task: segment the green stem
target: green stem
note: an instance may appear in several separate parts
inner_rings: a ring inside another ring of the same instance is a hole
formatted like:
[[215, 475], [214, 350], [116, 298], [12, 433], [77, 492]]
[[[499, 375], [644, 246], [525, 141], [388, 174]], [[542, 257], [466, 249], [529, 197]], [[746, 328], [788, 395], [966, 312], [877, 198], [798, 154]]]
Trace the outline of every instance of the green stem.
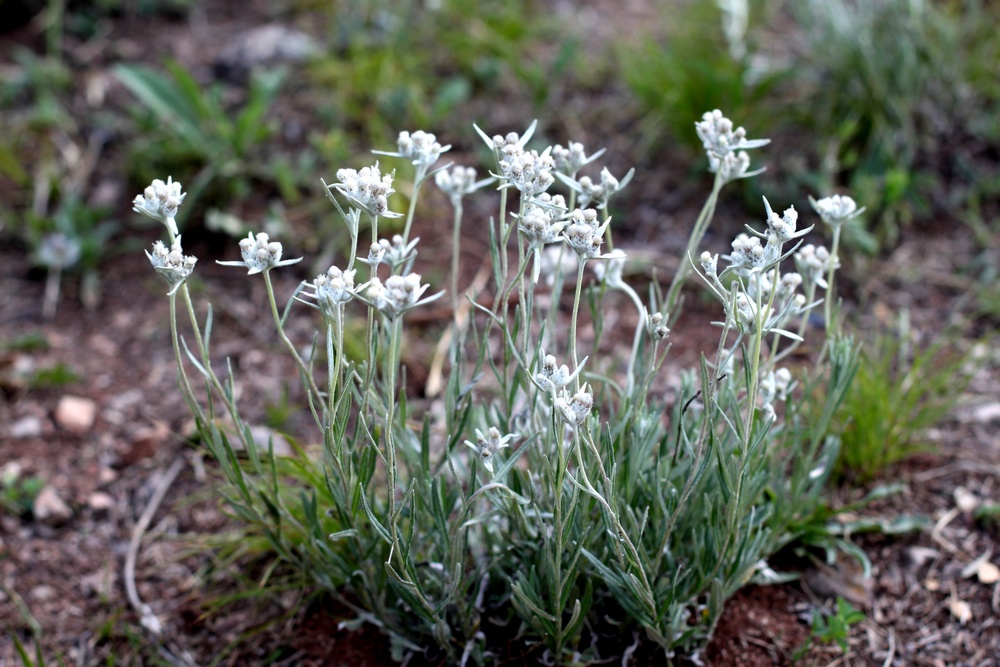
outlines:
[[305, 380], [308, 384], [307, 388], [311, 393], [315, 400], [322, 401], [322, 395], [309, 369], [293, 344], [285, 333], [277, 307], [273, 286], [269, 274], [269, 270], [265, 270], [263, 274], [268, 296], [269, 303], [279, 336], [289, 350]]
[[[579, 305], [581, 298], [585, 259], [579, 256], [576, 284], [569, 337], [570, 347], [570, 354], [572, 361], [574, 372], [578, 367], [577, 342], [577, 333]], [[574, 385], [576, 391], [580, 389], [579, 375], [577, 375]]]
[[717, 173], [713, 184], [713, 188], [696, 221], [683, 257], [669, 289], [665, 304], [665, 312], [670, 320], [678, 301], [681, 290], [692, 269], [691, 261], [695, 256], [706, 231], [713, 217], [719, 194], [724, 184], [721, 174]]

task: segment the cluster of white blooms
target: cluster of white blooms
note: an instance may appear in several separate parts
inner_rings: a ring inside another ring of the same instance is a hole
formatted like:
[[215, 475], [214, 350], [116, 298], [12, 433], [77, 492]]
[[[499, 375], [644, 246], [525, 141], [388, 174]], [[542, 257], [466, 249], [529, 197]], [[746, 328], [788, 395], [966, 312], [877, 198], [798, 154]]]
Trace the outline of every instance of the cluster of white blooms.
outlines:
[[623, 278], [623, 274], [627, 258], [627, 254], [618, 248], [600, 257], [605, 261], [598, 263], [594, 266], [594, 271], [598, 279], [603, 282], [609, 287], [622, 290], [631, 291], [631, 287], [626, 284]]
[[774, 401], [785, 401], [792, 386], [792, 375], [788, 368], [779, 368], [768, 372], [761, 378], [758, 388], [760, 398], [765, 419], [768, 421], [775, 418]]
[[813, 284], [825, 289], [829, 288], [827, 283], [826, 276], [830, 270], [839, 268], [839, 263], [836, 258], [832, 257], [825, 246], [816, 246], [808, 244], [799, 249], [794, 255], [794, 259], [797, 269], [802, 276], [804, 283]]
[[590, 156], [586, 155], [584, 146], [581, 142], [568, 141], [566, 148], [559, 144], [555, 145], [552, 149], [552, 155], [555, 162], [555, 166], [557, 171], [568, 176], [572, 177], [583, 167], [601, 156], [606, 150], [602, 148]]
[[533, 199], [526, 207], [523, 214], [518, 219], [518, 230], [528, 241], [530, 249], [534, 256], [532, 279], [537, 283], [541, 269], [541, 250], [547, 244], [556, 243], [563, 240], [562, 231], [568, 223], [564, 218], [566, 211], [565, 198], [561, 195], [550, 196], [547, 192]]
[[572, 397], [565, 389], [556, 400], [556, 407], [563, 419], [569, 424], [575, 426], [583, 423], [591, 414], [594, 404], [593, 394], [588, 384], [584, 384]]
[[647, 332], [654, 340], [659, 341], [668, 337], [670, 333], [670, 329], [666, 324], [666, 318], [662, 313], [658, 312], [650, 314], [646, 311], [644, 311], [645, 320]]
[[590, 177], [586, 176], [580, 178], [578, 182], [580, 187], [580, 196], [579, 205], [584, 208], [592, 203], [598, 207], [602, 207], [606, 206], [610, 197], [621, 189], [621, 185], [618, 179], [613, 176], [607, 168], [603, 168], [600, 175], [600, 179], [599, 183], [594, 183]]
[[280, 242], [271, 241], [266, 233], [260, 233], [255, 236], [251, 231], [247, 238], [241, 240], [239, 245], [241, 250], [242, 262], [227, 262], [217, 261], [219, 265], [234, 266], [245, 266], [248, 270], [248, 274], [260, 273], [277, 267], [290, 265], [299, 262], [301, 258], [289, 260], [281, 260], [282, 252], [282, 246]]
[[858, 209], [856, 202], [850, 196], [834, 195], [815, 201], [810, 196], [810, 201], [814, 209], [826, 224], [835, 227], [861, 214], [865, 208]]
[[193, 271], [198, 258], [183, 255], [180, 235], [175, 238], [169, 250], [164, 243], [158, 240], [153, 243], [153, 252], [145, 251], [155, 271], [165, 278], [170, 288], [169, 294], [173, 294]]
[[540, 154], [535, 150], [525, 150], [517, 143], [505, 145], [500, 154], [499, 166], [501, 175], [524, 196], [528, 198], [536, 196], [546, 191], [555, 180], [553, 174], [555, 167], [554, 160], [551, 155], [551, 148], [547, 148]]
[[133, 199], [133, 210], [164, 223], [168, 228], [172, 237], [177, 235], [178, 231], [174, 219], [178, 209], [186, 196], [182, 191], [181, 183], [173, 181], [169, 176], [166, 182], [159, 179], [153, 180], [150, 186], [146, 187], [144, 192]]
[[405, 131], [400, 132], [397, 142], [398, 152], [396, 156], [411, 160], [413, 164], [428, 167], [433, 164], [440, 158], [441, 154], [450, 150], [451, 146], [443, 146], [438, 143], [434, 134], [419, 130], [412, 133]]
[[331, 266], [326, 273], [319, 274], [311, 285], [316, 293], [305, 295], [316, 299], [322, 311], [327, 314], [332, 314], [338, 312], [340, 306], [350, 301], [355, 295], [354, 277], [357, 271], [353, 270], [343, 271], [335, 266]]
[[400, 275], [393, 275], [387, 278], [384, 284], [376, 277], [372, 278], [367, 293], [367, 297], [372, 306], [379, 310], [388, 317], [393, 318], [435, 298], [441, 293], [421, 302], [420, 298], [429, 286], [421, 284], [421, 275], [414, 273], [410, 273], [404, 276]]
[[741, 127], [734, 127], [732, 122], [717, 109], [703, 115], [702, 120], [695, 123], [697, 133], [702, 142], [709, 160], [710, 171], [714, 173], [718, 172], [726, 182], [759, 174], [761, 170], [752, 172], [748, 171], [750, 162], [749, 157], [744, 151], [766, 145], [770, 141], [766, 139], [758, 140], [747, 139], [745, 129]]
[[75, 265], [82, 255], [82, 248], [79, 240], [61, 232], [54, 232], [45, 235], [36, 252], [36, 259], [42, 265], [51, 269], [65, 269]]
[[597, 212], [593, 209], [576, 209], [571, 213], [568, 226], [563, 230], [563, 235], [567, 243], [578, 255], [581, 259], [599, 257], [604, 233], [610, 222], [610, 217], [602, 224], [598, 222]]
[[499, 429], [491, 426], [484, 435], [479, 429], [476, 429], [477, 444], [474, 444], [466, 439], [465, 444], [475, 451], [478, 455], [484, 466], [491, 473], [493, 473], [493, 460], [498, 451], [509, 446], [507, 443], [516, 436], [512, 434], [501, 435]]
[[552, 392], [559, 388], [565, 387], [575, 380], [580, 373], [588, 358], [586, 357], [582, 360], [576, 369], [571, 373], [566, 364], [559, 366], [556, 357], [550, 354], [546, 356], [543, 351], [543, 359], [541, 369], [536, 373], [534, 378], [539, 387], [546, 391]]
[[392, 187], [394, 172], [382, 174], [377, 162], [375, 165], [357, 170], [345, 168], [337, 170], [337, 177], [340, 182], [329, 187], [339, 191], [354, 205], [370, 214], [385, 217], [401, 217], [402, 214], [395, 213], [388, 211], [388, 197], [395, 191]]
[[443, 169], [435, 173], [435, 182], [437, 186], [454, 203], [494, 180], [490, 178], [477, 181], [477, 172], [473, 167], [455, 166], [450, 169]]
[[393, 267], [398, 266], [409, 260], [415, 256], [415, 250], [416, 246], [419, 241], [419, 237], [413, 239], [407, 243], [402, 236], [397, 234], [392, 237], [391, 242], [386, 239], [380, 239], [378, 243], [380, 251], [378, 259], [380, 263], [383, 256], [388, 263]]

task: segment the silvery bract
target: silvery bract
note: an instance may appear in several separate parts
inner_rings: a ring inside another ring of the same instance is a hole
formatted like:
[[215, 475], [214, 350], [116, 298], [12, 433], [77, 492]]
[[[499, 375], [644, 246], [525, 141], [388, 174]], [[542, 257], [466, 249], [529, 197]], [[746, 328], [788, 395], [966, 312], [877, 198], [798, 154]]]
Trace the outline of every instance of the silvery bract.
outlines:
[[259, 233], [255, 236], [251, 231], [247, 238], [241, 240], [239, 244], [241, 251], [242, 261], [217, 261], [218, 264], [226, 266], [245, 266], [248, 270], [248, 274], [254, 274], [268, 271], [273, 268], [290, 265], [300, 262], [302, 258], [281, 260], [282, 252], [282, 245], [278, 242], [271, 241], [266, 233]]
[[153, 252], [146, 251], [147, 256], [156, 271], [165, 278], [170, 288], [169, 294], [174, 294], [193, 271], [198, 258], [183, 255], [181, 244], [181, 238], [178, 234], [174, 239], [172, 246], [169, 250], [159, 239], [153, 243]]
[[133, 201], [133, 210], [161, 222], [166, 225], [171, 237], [177, 236], [178, 232], [174, 219], [178, 209], [186, 196], [182, 191], [181, 183], [173, 181], [169, 176], [166, 182], [156, 179], [147, 187], [141, 195], [137, 195]]

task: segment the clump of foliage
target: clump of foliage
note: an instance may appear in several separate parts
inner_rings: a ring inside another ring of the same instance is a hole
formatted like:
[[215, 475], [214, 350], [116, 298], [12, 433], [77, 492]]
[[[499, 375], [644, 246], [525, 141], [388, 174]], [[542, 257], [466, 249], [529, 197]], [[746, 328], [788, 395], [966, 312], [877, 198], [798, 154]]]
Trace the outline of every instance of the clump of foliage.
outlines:
[[840, 475], [864, 481], [874, 478], [889, 466], [921, 452], [933, 451], [934, 447], [926, 438], [926, 431], [940, 422], [954, 406], [971, 377], [968, 356], [956, 352], [945, 337], [930, 345], [917, 344], [904, 326], [898, 332], [879, 332], [862, 350], [859, 368], [854, 381], [846, 395], [837, 418], [842, 439], [838, 468]]
[[[260, 275], [277, 336], [298, 372], [319, 443], [288, 457], [275, 455], [271, 442], [259, 441], [239, 406], [232, 367], [219, 376], [210, 352], [213, 316], [199, 317], [185, 284], [198, 260], [184, 254], [174, 217], [185, 198], [179, 183], [156, 181], [134, 200], [135, 210], [165, 223], [170, 245], [157, 241], [148, 257], [169, 286], [171, 336], [183, 394], [208, 449], [222, 467], [226, 503], [275, 557], [312, 586], [325, 591], [389, 636], [395, 657], [414, 654], [455, 664], [486, 664], [493, 654], [486, 638], [500, 624], [511, 624], [551, 662], [599, 660], [601, 646], [586, 639], [613, 614], [660, 646], [665, 655], [699, 650], [710, 636], [728, 597], [756, 576], [769, 577], [768, 557], [797, 538], [817, 509], [840, 449], [829, 427], [856, 367], [856, 348], [829, 317], [815, 367], [793, 370], [780, 364], [803, 340], [804, 322], [834, 278], [839, 258], [822, 248], [803, 246], [795, 208], [776, 214], [765, 199], [766, 226], [735, 238], [726, 266], [702, 246], [719, 194], [728, 183], [755, 175], [747, 151], [764, 146], [715, 110], [696, 125], [714, 177], [711, 193], [691, 232], [686, 261], [665, 293], [653, 283], [646, 299], [624, 278], [628, 253], [614, 247], [608, 204], [633, 178], [596, 170], [581, 143], [529, 150], [531, 132], [481, 136], [492, 153], [500, 200], [498, 214], [489, 224], [491, 278], [484, 289], [464, 289], [457, 241], [451, 271], [453, 316], [443, 332], [447, 371], [436, 409], [425, 409], [406, 390], [401, 353], [410, 312], [446, 294], [432, 294], [420, 274], [415, 199], [432, 177], [454, 206], [454, 239], [463, 223], [463, 200], [490, 183], [468, 167], [437, 166], [445, 147], [425, 132], [400, 133], [396, 150], [380, 155], [412, 163], [414, 197], [406, 216], [388, 207], [397, 179], [379, 165], [339, 170], [327, 193], [352, 238], [347, 258], [296, 289], [281, 309], [270, 271], [298, 263], [265, 233], [241, 240], [241, 260], [224, 262]], [[681, 305], [681, 286], [696, 274], [720, 306], [720, 338], [680, 380], [676, 399], [668, 403], [659, 387]], [[601, 353], [604, 311], [632, 309], [631, 350], [621, 359]], [[836, 229], [859, 212], [850, 198], [833, 196], [813, 203], [822, 220]], [[290, 337], [286, 322], [305, 306], [316, 319], [319, 333], [308, 353]], [[366, 323], [362, 357], [348, 355], [347, 325]], [[387, 240], [379, 230], [392, 218], [403, 218], [403, 232]], [[191, 339], [180, 335], [178, 311], [189, 326]], [[781, 268], [795, 254], [799, 272]]]

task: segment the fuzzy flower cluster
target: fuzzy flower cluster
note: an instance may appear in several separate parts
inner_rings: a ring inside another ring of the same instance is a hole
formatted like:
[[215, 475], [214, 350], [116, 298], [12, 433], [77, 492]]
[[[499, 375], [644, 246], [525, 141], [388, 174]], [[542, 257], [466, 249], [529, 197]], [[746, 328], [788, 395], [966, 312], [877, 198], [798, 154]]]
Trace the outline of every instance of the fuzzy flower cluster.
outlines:
[[534, 376], [535, 381], [539, 387], [545, 391], [554, 392], [558, 389], [565, 387], [575, 380], [579, 375], [588, 358], [584, 358], [572, 373], [566, 364], [560, 366], [555, 356], [550, 354], [546, 356], [543, 351], [543, 359], [541, 368]]
[[400, 132], [397, 141], [398, 152], [396, 156], [411, 160], [415, 165], [428, 167], [436, 162], [440, 158], [441, 154], [450, 150], [451, 145], [443, 146], [438, 143], [434, 134], [419, 130], [412, 133], [405, 131]]
[[522, 215], [518, 217], [518, 231], [528, 241], [529, 249], [533, 254], [534, 258], [532, 280], [537, 283], [541, 269], [541, 254], [544, 245], [561, 242], [564, 238], [562, 232], [568, 222], [564, 219], [566, 212], [566, 204], [563, 195], [550, 195], [544, 192], [527, 204]]
[[779, 368], [768, 372], [759, 382], [759, 395], [765, 420], [769, 421], [775, 418], [774, 401], [785, 401], [793, 385], [791, 372], [786, 368]]
[[175, 293], [193, 271], [198, 258], [183, 255], [180, 235], [174, 238], [172, 246], [168, 249], [163, 242], [158, 240], [153, 243], [153, 252], [145, 251], [155, 271], [165, 278], [170, 288], [168, 295]]
[[568, 425], [577, 426], [583, 423], [590, 415], [594, 406], [593, 392], [587, 382], [575, 393], [571, 395], [564, 389], [556, 400], [556, 409]]
[[153, 180], [150, 186], [146, 187], [142, 194], [135, 197], [133, 201], [133, 210], [161, 222], [166, 225], [172, 237], [177, 235], [178, 231], [174, 219], [178, 209], [186, 196], [182, 191], [181, 183], [173, 181], [169, 176], [166, 182], [159, 179]]
[[499, 450], [508, 447], [508, 442], [516, 436], [512, 434], [501, 435], [501, 432], [495, 427], [490, 427], [485, 434], [476, 428], [476, 435], [477, 443], [475, 444], [467, 440], [464, 443], [477, 453], [484, 466], [490, 473], [494, 473], [493, 461]]
[[472, 193], [493, 181], [492, 177], [477, 181], [477, 172], [473, 167], [455, 166], [449, 170], [443, 169], [435, 173], [435, 182], [438, 188], [451, 200], [454, 205], [464, 197]]
[[545, 192], [554, 182], [553, 172], [555, 168], [555, 162], [551, 155], [551, 148], [547, 148], [540, 154], [534, 150], [526, 151], [517, 143], [505, 145], [501, 152], [499, 164], [501, 176], [521, 192], [523, 196], [530, 198]]
[[644, 318], [648, 335], [655, 341], [660, 341], [665, 339], [670, 335], [670, 330], [666, 323], [666, 319], [664, 315], [658, 312], [650, 314], [644, 308]]
[[259, 233], [255, 236], [251, 231], [248, 237], [240, 241], [242, 261], [217, 261], [218, 264], [228, 266], [245, 266], [248, 270], [248, 274], [254, 274], [268, 271], [273, 268], [290, 265], [300, 262], [302, 258], [282, 260], [282, 243], [271, 241], [267, 233]]
[[391, 275], [384, 283], [377, 277], [372, 278], [367, 291], [367, 301], [375, 308], [390, 318], [394, 318], [418, 306], [429, 302], [441, 296], [443, 291], [425, 299], [420, 298], [429, 286], [421, 284], [421, 275], [414, 273], [410, 273], [404, 276], [400, 275]]
[[770, 141], [766, 139], [757, 140], [747, 139], [745, 129], [741, 127], [734, 127], [732, 121], [725, 117], [719, 109], [703, 114], [702, 120], [695, 123], [697, 133], [702, 142], [709, 160], [711, 173], [719, 173], [725, 182], [760, 174], [762, 170], [749, 171], [750, 159], [745, 151], [765, 145]]
[[37, 261], [42, 265], [51, 269], [66, 269], [76, 264], [82, 254], [82, 248], [78, 239], [60, 232], [46, 234], [36, 252]]
[[603, 168], [600, 174], [600, 181], [595, 183], [589, 176], [583, 176], [578, 181], [564, 180], [568, 185], [579, 193], [579, 204], [582, 208], [592, 204], [600, 208], [606, 207], [610, 198], [625, 187], [631, 180], [634, 174], [634, 169], [630, 170], [621, 181], [613, 176], [607, 168]]
[[826, 247], [807, 244], [799, 249], [794, 256], [795, 264], [805, 283], [818, 286], [824, 289], [829, 289], [826, 277], [830, 270], [836, 270], [840, 265], [836, 258], [831, 255]]
[[597, 212], [593, 209], [575, 209], [570, 216], [569, 223], [563, 232], [567, 244], [576, 252], [580, 259], [591, 258], [599, 258], [604, 233], [610, 223], [610, 217], [602, 223], [598, 222]]
[[579, 170], [599, 157], [606, 151], [602, 148], [590, 156], [586, 155], [585, 148], [582, 143], [578, 142], [568, 141], [566, 148], [559, 144], [555, 145], [552, 149], [552, 156], [555, 163], [555, 167], [558, 172], [570, 177], [574, 177]]
[[340, 182], [328, 187], [338, 190], [354, 205], [372, 215], [390, 218], [401, 217], [402, 215], [388, 210], [388, 197], [395, 191], [392, 187], [394, 172], [382, 174], [377, 163], [373, 166], [363, 168], [359, 171], [345, 168], [337, 171], [337, 177]]
[[413, 258], [416, 254], [415, 249], [420, 239], [418, 237], [406, 242], [401, 235], [396, 234], [392, 236], [391, 241], [387, 239], [380, 239], [378, 243], [379, 249], [377, 252], [380, 263], [383, 257], [394, 268]]
[[818, 200], [810, 198], [810, 203], [826, 224], [832, 227], [836, 227], [861, 214], [865, 208], [858, 209], [856, 202], [850, 196], [835, 195]]
[[331, 266], [327, 272], [318, 275], [311, 286], [315, 292], [311, 294], [307, 293], [304, 295], [315, 299], [324, 315], [335, 316], [339, 313], [342, 306], [355, 297], [354, 277], [357, 271], [353, 270], [343, 271], [335, 266]]

